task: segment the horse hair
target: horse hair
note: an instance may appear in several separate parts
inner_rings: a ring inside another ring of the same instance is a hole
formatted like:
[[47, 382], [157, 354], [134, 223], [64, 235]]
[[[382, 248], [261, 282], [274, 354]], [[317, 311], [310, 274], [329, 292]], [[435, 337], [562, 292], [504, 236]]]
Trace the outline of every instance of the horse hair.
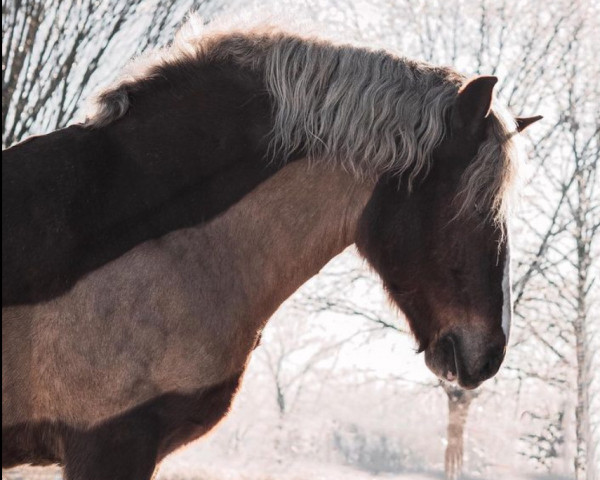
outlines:
[[[276, 26], [224, 29], [211, 25], [203, 26], [199, 17], [192, 16], [180, 30], [171, 46], [148, 54], [131, 63], [122, 77], [95, 97], [95, 107], [86, 118], [85, 125], [93, 129], [107, 125], [126, 114], [130, 106], [132, 93], [149, 89], [156, 78], [168, 78], [170, 68], [229, 60], [262, 74], [269, 93], [274, 101], [274, 121], [270, 151], [285, 158], [301, 148], [312, 161], [333, 161], [358, 176], [377, 176], [387, 172], [398, 175], [408, 172], [409, 188], [417, 176], [428, 171], [431, 154], [447, 133], [446, 118], [466, 77], [447, 67], [439, 67], [395, 56], [383, 50], [375, 51], [346, 44], [341, 45], [318, 38], [289, 33]], [[463, 174], [459, 214], [488, 211], [491, 218], [501, 227], [506, 219], [509, 192], [517, 165], [513, 138], [516, 131], [515, 119], [495, 101], [490, 116], [487, 138], [481, 145], [475, 159]]]

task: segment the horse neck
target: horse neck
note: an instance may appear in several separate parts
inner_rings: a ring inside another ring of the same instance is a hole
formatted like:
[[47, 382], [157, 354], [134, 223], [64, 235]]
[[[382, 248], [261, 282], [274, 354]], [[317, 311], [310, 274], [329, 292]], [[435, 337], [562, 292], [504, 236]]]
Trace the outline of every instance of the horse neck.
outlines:
[[350, 174], [339, 168], [317, 164], [309, 165], [305, 159], [288, 164], [223, 214], [199, 230], [199, 236], [192, 247], [204, 268], [209, 264], [213, 274], [207, 281], [217, 283], [215, 301], [229, 309], [237, 317], [242, 311], [255, 328], [260, 328], [284, 300], [306, 281], [313, 276], [332, 258], [353, 242], [358, 220], [373, 189], [373, 182], [359, 181]]

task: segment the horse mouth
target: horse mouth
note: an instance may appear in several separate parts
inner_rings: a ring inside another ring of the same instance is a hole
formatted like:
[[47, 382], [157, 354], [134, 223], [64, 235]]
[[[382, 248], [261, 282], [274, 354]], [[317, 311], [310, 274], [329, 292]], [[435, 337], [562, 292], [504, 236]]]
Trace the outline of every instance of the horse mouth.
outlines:
[[[434, 374], [444, 381], [453, 383], [456, 382], [460, 384], [460, 375], [459, 362], [456, 342], [452, 335], [445, 335], [429, 348], [425, 352], [425, 360], [428, 367]], [[468, 388], [475, 388], [473, 387], [465, 387]]]
[[502, 342], [497, 338], [485, 338], [476, 340], [473, 335], [465, 339], [465, 335], [455, 333], [446, 333], [425, 350], [425, 361], [430, 370], [441, 379], [448, 382], [456, 382], [460, 387], [468, 390], [475, 389], [498, 372], [504, 358], [506, 349], [504, 341], [504, 334], [502, 334]]

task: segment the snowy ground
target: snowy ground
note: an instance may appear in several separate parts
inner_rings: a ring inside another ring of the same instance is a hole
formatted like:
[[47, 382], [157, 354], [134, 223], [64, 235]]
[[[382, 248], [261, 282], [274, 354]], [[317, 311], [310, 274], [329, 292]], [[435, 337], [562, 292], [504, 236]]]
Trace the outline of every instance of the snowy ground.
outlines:
[[[267, 466], [262, 470], [241, 470], [237, 468], [217, 467], [203, 469], [187, 474], [182, 472], [180, 468], [171, 469], [166, 466], [161, 469], [157, 480], [441, 480], [445, 479], [443, 471], [409, 472], [390, 474], [372, 474], [352, 468], [335, 465], [314, 464], [306, 463], [287, 467]], [[550, 475], [522, 474], [511, 472], [504, 475], [491, 477], [472, 476], [465, 473], [460, 479], [466, 480], [572, 480], [567, 477]]]
[[[297, 466], [297, 470], [285, 472], [283, 468], [279, 473], [276, 469], [266, 472], [246, 471], [241, 473], [239, 469], [218, 468], [202, 468], [186, 473], [180, 468], [162, 468], [156, 480], [444, 480], [443, 472], [410, 472], [395, 474], [386, 474], [374, 475], [344, 467], [320, 465]], [[8, 480], [61, 480], [60, 470], [53, 468], [34, 468], [27, 468], [4, 472], [2, 478]], [[514, 472], [500, 477], [496, 477], [492, 480], [572, 480], [568, 477], [551, 475], [527, 474], [522, 475]], [[481, 478], [468, 475], [462, 475], [461, 480], [480, 480]]]

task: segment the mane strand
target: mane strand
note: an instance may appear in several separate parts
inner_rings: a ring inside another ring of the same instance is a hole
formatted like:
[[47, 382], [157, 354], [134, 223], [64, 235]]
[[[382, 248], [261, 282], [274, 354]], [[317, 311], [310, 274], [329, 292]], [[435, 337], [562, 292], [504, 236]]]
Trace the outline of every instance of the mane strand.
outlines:
[[[123, 77], [96, 97], [96, 106], [84, 123], [92, 129], [110, 124], [126, 114], [130, 106], [130, 93], [152, 84], [153, 77], [168, 77], [170, 68], [183, 64], [196, 65], [211, 62], [230, 61], [261, 74], [274, 105], [270, 150], [271, 157], [285, 160], [300, 149], [313, 161], [332, 161], [358, 176], [376, 177], [387, 172], [397, 175], [408, 174], [409, 186], [420, 173], [427, 173], [432, 152], [447, 133], [445, 120], [466, 77], [453, 70], [395, 56], [383, 50], [372, 50], [286, 32], [277, 27], [265, 26], [245, 30], [209, 28], [200, 34], [199, 18], [192, 18], [178, 33], [173, 45], [134, 62]], [[460, 213], [469, 213], [473, 206], [488, 207], [498, 226], [504, 222], [507, 209], [507, 193], [514, 177], [516, 163], [512, 138], [516, 127], [514, 120], [502, 107], [494, 103], [488, 138], [482, 143], [476, 157], [463, 176]]]

